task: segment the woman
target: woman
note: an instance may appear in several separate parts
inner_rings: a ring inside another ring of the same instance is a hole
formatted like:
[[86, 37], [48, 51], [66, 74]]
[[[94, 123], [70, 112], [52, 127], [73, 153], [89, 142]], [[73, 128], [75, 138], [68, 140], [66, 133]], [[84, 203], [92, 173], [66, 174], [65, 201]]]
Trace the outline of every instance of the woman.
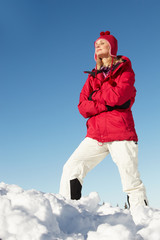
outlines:
[[95, 42], [95, 52], [96, 68], [89, 72], [88, 78], [80, 94], [80, 98], [78, 107], [80, 112], [84, 118], [88, 118], [87, 125], [87, 133], [86, 137], [71, 156], [64, 166], [60, 187], [60, 194], [69, 199], [80, 199], [83, 180], [87, 173], [99, 163], [110, 153], [113, 160], [116, 164], [119, 170], [123, 187], [123, 191], [127, 193], [129, 206], [133, 208], [139, 205], [143, 206], [147, 205], [147, 200], [145, 188], [140, 178], [140, 175], [138, 169], [138, 146], [137, 142], [138, 140], [134, 125], [134, 123], [131, 108], [135, 100], [136, 90], [134, 86], [135, 79], [135, 75], [132, 69], [131, 62], [127, 57], [121, 56], [117, 56], [118, 44], [116, 38], [108, 31], [100, 33], [100, 37]]

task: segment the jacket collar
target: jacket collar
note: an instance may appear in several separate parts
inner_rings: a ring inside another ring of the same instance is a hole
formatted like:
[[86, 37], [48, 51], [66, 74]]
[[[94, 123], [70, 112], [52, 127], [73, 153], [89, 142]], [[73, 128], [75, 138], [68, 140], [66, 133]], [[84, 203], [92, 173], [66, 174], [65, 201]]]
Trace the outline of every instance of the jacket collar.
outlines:
[[[118, 63], [112, 67], [112, 76], [124, 65], [127, 60], [122, 57], [124, 56], [118, 56], [119, 60], [121, 58], [122, 60], [123, 61]], [[102, 75], [99, 73], [103, 73], [103, 69], [101, 70], [96, 70], [95, 68], [91, 71], [84, 71], [84, 73], [87, 73], [94, 77], [99, 74]], [[108, 74], [108, 76], [104, 79], [106, 79], [110, 76]]]

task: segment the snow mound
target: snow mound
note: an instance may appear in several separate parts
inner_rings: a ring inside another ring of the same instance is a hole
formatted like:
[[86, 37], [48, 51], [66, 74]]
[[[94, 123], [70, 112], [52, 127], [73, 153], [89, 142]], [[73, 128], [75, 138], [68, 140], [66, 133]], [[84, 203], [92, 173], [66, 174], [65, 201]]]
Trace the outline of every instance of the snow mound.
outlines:
[[14, 185], [9, 185], [2, 182], [0, 185], [0, 240], [98, 240], [108, 240], [112, 239], [117, 240], [160, 240], [160, 210], [147, 207], [140, 208], [135, 210], [132, 216], [128, 210], [123, 210], [117, 207], [113, 208], [109, 203], [100, 204], [100, 199], [97, 193], [91, 193], [89, 196], [85, 197], [78, 201], [66, 200], [58, 194], [45, 193], [34, 190], [24, 190], [18, 186]]

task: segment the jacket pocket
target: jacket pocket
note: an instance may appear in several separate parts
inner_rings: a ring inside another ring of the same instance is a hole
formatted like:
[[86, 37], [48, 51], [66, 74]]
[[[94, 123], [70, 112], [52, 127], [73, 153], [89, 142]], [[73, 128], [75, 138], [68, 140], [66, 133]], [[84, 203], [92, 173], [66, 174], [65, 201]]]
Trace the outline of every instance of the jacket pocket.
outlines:
[[115, 111], [116, 112], [110, 112], [111, 114], [109, 115], [108, 113], [108, 116], [106, 120], [107, 125], [109, 133], [110, 132], [115, 132], [120, 131], [120, 128], [123, 132], [126, 128], [126, 123], [124, 119], [120, 113]]

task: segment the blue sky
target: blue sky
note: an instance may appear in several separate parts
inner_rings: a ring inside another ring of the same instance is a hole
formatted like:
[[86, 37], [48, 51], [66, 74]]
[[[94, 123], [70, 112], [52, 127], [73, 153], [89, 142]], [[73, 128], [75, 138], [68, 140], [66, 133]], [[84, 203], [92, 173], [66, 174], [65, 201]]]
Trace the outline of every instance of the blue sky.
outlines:
[[[159, 144], [160, 132], [160, 113], [159, 108], [160, 104], [159, 93], [160, 85], [159, 48], [160, 38], [159, 26], [160, 20], [160, 2], [155, 0], [113, 1], [101, 0], [100, 2], [93, 0], [74, 1], [56, 0], [0, 0], [0, 28], [1, 32], [0, 43], [0, 159], [1, 166], [0, 181], [11, 184], [16, 184], [26, 189], [34, 188], [40, 191], [58, 193], [62, 167], [71, 154], [84, 138], [86, 134], [85, 120], [79, 113], [77, 107], [80, 92], [87, 77], [82, 71], [91, 69], [95, 67], [94, 54], [94, 41], [98, 38], [101, 31], [109, 30], [118, 39], [119, 47], [118, 54], [127, 56], [131, 59], [136, 78], [137, 97], [133, 109], [136, 127], [139, 138], [139, 168], [142, 179], [146, 186], [150, 205], [160, 209], [160, 179], [159, 175], [160, 169]], [[120, 179], [117, 168], [109, 156], [104, 161], [87, 175], [84, 182], [83, 195], [87, 195], [92, 191], [98, 191], [102, 201], [110, 202], [114, 207], [118, 203], [122, 208], [127, 197], [122, 191]]]

